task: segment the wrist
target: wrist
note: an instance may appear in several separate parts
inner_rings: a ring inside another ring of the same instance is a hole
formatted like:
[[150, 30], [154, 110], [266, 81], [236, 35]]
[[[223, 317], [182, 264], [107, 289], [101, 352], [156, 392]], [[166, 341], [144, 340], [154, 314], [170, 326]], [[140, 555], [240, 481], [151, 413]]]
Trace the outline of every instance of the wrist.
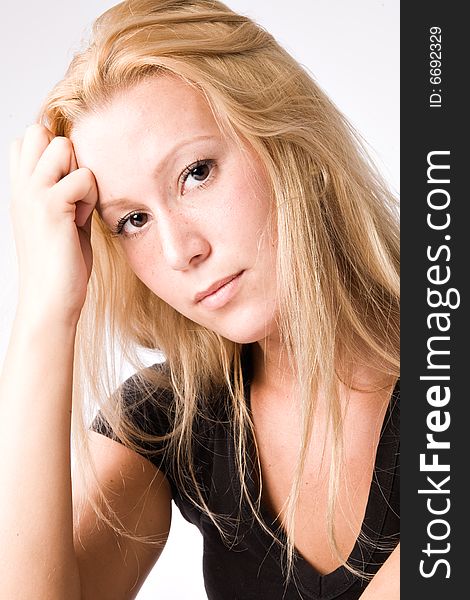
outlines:
[[50, 304], [45, 306], [38, 302], [36, 303], [29, 301], [28, 302], [20, 300], [17, 305], [14, 321], [14, 328], [18, 328], [22, 330], [37, 331], [44, 333], [47, 331], [62, 332], [65, 334], [71, 331], [75, 335], [81, 311], [69, 310], [64, 307], [57, 307]]
[[33, 306], [19, 303], [17, 307], [12, 330], [14, 335], [33, 337], [39, 337], [43, 339], [50, 337], [58, 337], [72, 341], [75, 339], [79, 316], [72, 313], [59, 312], [50, 307], [46, 310], [41, 310], [40, 306]]

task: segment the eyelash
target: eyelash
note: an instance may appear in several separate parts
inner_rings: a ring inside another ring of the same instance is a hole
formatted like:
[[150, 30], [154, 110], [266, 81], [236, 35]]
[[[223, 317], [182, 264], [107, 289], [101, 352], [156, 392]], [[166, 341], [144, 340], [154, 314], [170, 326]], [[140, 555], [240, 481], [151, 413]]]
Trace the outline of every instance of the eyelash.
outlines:
[[186, 182], [191, 173], [202, 166], [208, 166], [210, 170], [207, 178], [198, 185], [197, 188], [205, 188], [210, 180], [212, 175], [213, 170], [215, 166], [215, 160], [211, 159], [197, 159], [196, 161], [186, 166], [181, 174], [179, 178], [179, 184], [181, 188]]
[[135, 215], [143, 214], [145, 213], [137, 211], [133, 211], [122, 218], [118, 220], [114, 226], [111, 231], [111, 237], [117, 237], [124, 236], [128, 238], [134, 238], [138, 236], [140, 232], [129, 234], [123, 234], [123, 229], [125, 225], [130, 218]]
[[[207, 165], [210, 169], [209, 176], [197, 186], [197, 189], [205, 188], [210, 180], [216, 163], [214, 159], [199, 159], [194, 162], [186, 166], [182, 172], [178, 180], [179, 186], [182, 188], [193, 171], [203, 166]], [[130, 234], [123, 234], [123, 229], [129, 219], [135, 215], [146, 214], [140, 211], [132, 211], [117, 221], [111, 231], [112, 237], [117, 237], [124, 236], [128, 238], [135, 238], [142, 232], [138, 231]]]

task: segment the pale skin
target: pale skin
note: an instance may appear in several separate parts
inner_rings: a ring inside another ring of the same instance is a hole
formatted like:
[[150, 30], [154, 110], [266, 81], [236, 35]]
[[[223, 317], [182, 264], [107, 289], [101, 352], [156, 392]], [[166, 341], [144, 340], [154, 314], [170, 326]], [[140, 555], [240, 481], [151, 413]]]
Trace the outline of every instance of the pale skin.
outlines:
[[[13, 202], [12, 210], [20, 269], [20, 289], [18, 309], [0, 389], [0, 450], [16, 456], [20, 446], [1, 423], [30, 419], [30, 435], [13, 469], [0, 470], [1, 489], [29, 486], [20, 514], [15, 493], [5, 497], [0, 507], [0, 531], [11, 544], [9, 562], [19, 566], [0, 575], [4, 591], [39, 598], [61, 598], [64, 588], [72, 599], [134, 598], [161, 550], [119, 539], [123, 554], [136, 557], [122, 566], [122, 557], [114, 535], [106, 526], [96, 531], [91, 508], [72, 534], [73, 505], [81, 495], [81, 481], [70, 482], [70, 460], [67, 449], [70, 430], [71, 375], [75, 329], [85, 297], [91, 267], [90, 216], [96, 207], [107, 226], [115, 230], [121, 220], [119, 239], [131, 268], [154, 293], [190, 318], [239, 343], [258, 342], [251, 401], [263, 475], [264, 502], [273, 514], [281, 514], [289, 485], [299, 434], [295, 392], [296, 386], [282, 355], [276, 323], [275, 241], [270, 214], [270, 198], [263, 170], [254, 152], [222, 136], [204, 99], [192, 88], [173, 77], [151, 78], [115, 97], [107, 107], [83, 118], [73, 129], [71, 140], [56, 138], [42, 126], [31, 127], [12, 153]], [[339, 499], [344, 515], [335, 522], [340, 550], [347, 555], [354, 545], [365, 511], [380, 428], [391, 391], [391, 382], [379, 381], [374, 373], [362, 370], [361, 383], [384, 390], [353, 394], [345, 414], [346, 475]], [[118, 514], [127, 514], [127, 526], [138, 524], [138, 533], [166, 537], [170, 526], [170, 488], [165, 478], [149, 461], [99, 434], [90, 433], [94, 458], [102, 481], [107, 482], [118, 499]], [[325, 434], [325, 399], [319, 398], [315, 428], [317, 443], [311, 443], [301, 493], [295, 537], [297, 550], [321, 573], [332, 572], [339, 564], [329, 550], [324, 522], [327, 462], [318, 460], [330, 442]], [[394, 551], [363, 594], [362, 599], [399, 599], [399, 550]], [[235, 274], [241, 274], [231, 297], [221, 306], [210, 306], [194, 298], [215, 282]], [[34, 561], [32, 550], [39, 539], [51, 541], [50, 561]], [[21, 479], [20, 472], [35, 473], [38, 447], [44, 448], [43, 460], [48, 462], [47, 475]], [[23, 581], [25, 562], [35, 575], [33, 584]], [[34, 394], [37, 416], [30, 416], [30, 399]], [[285, 437], [273, 435], [282, 419]], [[34, 367], [24, 375], [25, 355]], [[50, 525], [51, 508], [61, 526]], [[142, 492], [150, 485], [148, 499], [142, 502]], [[16, 398], [14, 410], [5, 398]], [[50, 373], [44, 386], [44, 370]]]

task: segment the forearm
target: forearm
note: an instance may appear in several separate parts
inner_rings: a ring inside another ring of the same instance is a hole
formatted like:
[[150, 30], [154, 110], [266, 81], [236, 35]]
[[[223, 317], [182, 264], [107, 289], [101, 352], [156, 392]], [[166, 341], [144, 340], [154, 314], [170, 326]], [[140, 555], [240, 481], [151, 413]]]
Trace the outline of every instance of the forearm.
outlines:
[[371, 581], [362, 595], [359, 600], [399, 600], [400, 596], [400, 543], [398, 545], [385, 562]]
[[7, 598], [48, 600], [80, 597], [78, 568], [73, 549], [73, 543], [70, 452], [71, 400], [75, 327], [49, 323], [45, 320], [41, 323], [29, 323], [28, 316], [20, 312], [15, 320], [0, 383], [0, 566], [1, 596]]

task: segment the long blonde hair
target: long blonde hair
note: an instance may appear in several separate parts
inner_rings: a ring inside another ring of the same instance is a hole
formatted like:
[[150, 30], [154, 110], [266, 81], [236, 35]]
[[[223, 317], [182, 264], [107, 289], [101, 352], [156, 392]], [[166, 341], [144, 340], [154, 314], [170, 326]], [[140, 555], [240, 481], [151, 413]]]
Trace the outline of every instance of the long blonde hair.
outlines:
[[[294, 550], [294, 517], [319, 390], [330, 396], [330, 425], [334, 438], [330, 475], [328, 519], [331, 546], [339, 557], [332, 524], [341, 468], [342, 437], [339, 387], [348, 372], [348, 365], [366, 363], [386, 375], [399, 376], [399, 255], [396, 203], [365, 152], [358, 135], [304, 69], [261, 27], [214, 0], [127, 0], [109, 10], [96, 21], [89, 46], [75, 56], [64, 79], [52, 90], [43, 107], [42, 120], [55, 134], [68, 136], [81, 117], [106, 105], [117, 92], [163, 72], [177, 75], [203, 93], [223, 133], [253, 147], [265, 168], [271, 186], [278, 241], [277, 269], [281, 338], [301, 389], [302, 429], [301, 447], [285, 512], [287, 575], [292, 573]], [[118, 246], [95, 213], [93, 225], [94, 266], [78, 331], [73, 416], [73, 435], [78, 467], [93, 473], [86, 443], [87, 416], [86, 398], [93, 399], [119, 439], [134, 449], [155, 439], [141, 431], [129, 420], [116, 389], [116, 347], [138, 372], [137, 381], [143, 396], [151, 402], [156, 388], [172, 391], [175, 428], [166, 435], [167, 450], [177, 461], [180, 490], [209, 515], [224, 536], [227, 530], [221, 516], [210, 512], [193, 468], [191, 437], [193, 423], [206, 399], [223, 387], [229, 404], [243, 501], [247, 501], [261, 524], [258, 499], [250, 498], [245, 483], [247, 433], [253, 428], [245, 400], [240, 346], [191, 321], [160, 300], [138, 280], [127, 265]], [[167, 369], [149, 370], [138, 358], [140, 348], [159, 349], [165, 357]], [[135, 533], [124, 530], [109, 505], [106, 512], [96, 505], [96, 513], [123, 535], [135, 537]]]

